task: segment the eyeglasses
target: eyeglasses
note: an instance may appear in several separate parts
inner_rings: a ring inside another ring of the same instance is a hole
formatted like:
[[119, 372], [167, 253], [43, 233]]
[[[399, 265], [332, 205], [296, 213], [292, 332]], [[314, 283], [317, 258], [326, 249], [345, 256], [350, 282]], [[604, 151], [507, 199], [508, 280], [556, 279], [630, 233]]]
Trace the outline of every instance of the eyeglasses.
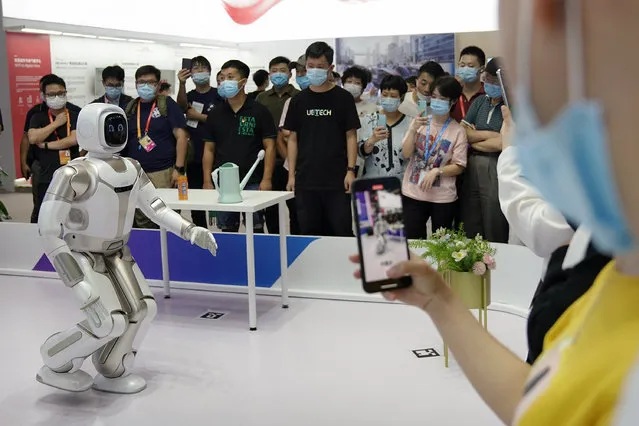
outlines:
[[123, 86], [124, 85], [120, 83], [116, 84], [108, 83], [103, 86], [110, 88], [122, 88]]
[[135, 83], [139, 86], [144, 85], [148, 85], [154, 87], [155, 87], [158, 85], [158, 81], [154, 80], [139, 80]]
[[67, 91], [59, 91], [61, 92], [51, 93], [47, 93], [44, 95], [48, 98], [63, 97], [67, 95]]

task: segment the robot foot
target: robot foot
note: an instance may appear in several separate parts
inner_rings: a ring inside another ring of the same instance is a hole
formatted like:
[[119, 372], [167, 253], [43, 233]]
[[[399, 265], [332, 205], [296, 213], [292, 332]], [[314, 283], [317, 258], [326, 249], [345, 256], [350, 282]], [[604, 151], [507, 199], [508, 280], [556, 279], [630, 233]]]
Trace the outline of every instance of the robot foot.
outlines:
[[90, 389], [94, 382], [92, 376], [81, 370], [79, 370], [73, 373], [58, 373], [45, 366], [43, 366], [35, 377], [37, 381], [46, 385], [59, 389], [72, 392], [82, 392]]
[[140, 392], [145, 389], [147, 385], [145, 379], [139, 376], [130, 373], [129, 375], [117, 378], [107, 378], [101, 375], [96, 376], [93, 385], [93, 389], [104, 392], [122, 394], [134, 394]]

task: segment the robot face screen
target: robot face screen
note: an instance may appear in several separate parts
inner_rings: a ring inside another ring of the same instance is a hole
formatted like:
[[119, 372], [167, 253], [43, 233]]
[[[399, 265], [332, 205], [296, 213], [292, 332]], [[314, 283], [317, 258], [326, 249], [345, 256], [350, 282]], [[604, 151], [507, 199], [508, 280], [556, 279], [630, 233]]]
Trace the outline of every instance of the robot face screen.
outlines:
[[104, 138], [107, 145], [115, 147], [123, 145], [127, 142], [128, 128], [128, 124], [126, 119], [122, 114], [112, 113], [107, 115], [104, 122]]

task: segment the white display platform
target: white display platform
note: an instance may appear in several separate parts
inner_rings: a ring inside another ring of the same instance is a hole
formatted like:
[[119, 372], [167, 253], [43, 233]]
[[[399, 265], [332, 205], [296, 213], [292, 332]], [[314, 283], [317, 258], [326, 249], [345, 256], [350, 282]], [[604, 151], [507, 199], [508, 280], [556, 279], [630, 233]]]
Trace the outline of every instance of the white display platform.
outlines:
[[[290, 296], [342, 300], [383, 302], [382, 296], [363, 293], [360, 281], [352, 276], [355, 266], [350, 263], [347, 256], [358, 251], [355, 238], [343, 238], [323, 237], [319, 238], [288, 236], [289, 256], [288, 280]], [[216, 234], [220, 247], [217, 258], [204, 257], [203, 250], [169, 237], [169, 249], [172, 261], [177, 262], [171, 266], [171, 287], [178, 288], [243, 293], [247, 292], [247, 281], [229, 279], [228, 276], [246, 277], [246, 261], [245, 236], [241, 234]], [[496, 244], [497, 251], [496, 260], [498, 266], [492, 277], [492, 300], [491, 309], [526, 316], [542, 270], [542, 260], [525, 247], [512, 245]], [[57, 278], [57, 273], [36, 266], [43, 261], [43, 252], [36, 225], [31, 224], [7, 222], [0, 224], [0, 274], [33, 277]], [[135, 256], [152, 286], [162, 286], [159, 231], [145, 230], [135, 230], [132, 235], [130, 245]], [[257, 262], [256, 266], [258, 283], [257, 294], [279, 295], [281, 291], [279, 271], [270, 282], [263, 277], [265, 268], [279, 270], [278, 236], [255, 235]], [[145, 244], [144, 251], [151, 250], [157, 253], [145, 260], [140, 253], [140, 244]], [[185, 261], [190, 258], [196, 258], [199, 274]], [[148, 248], [148, 241], [157, 242], [157, 247]], [[291, 253], [295, 249], [299, 253], [293, 259]]]

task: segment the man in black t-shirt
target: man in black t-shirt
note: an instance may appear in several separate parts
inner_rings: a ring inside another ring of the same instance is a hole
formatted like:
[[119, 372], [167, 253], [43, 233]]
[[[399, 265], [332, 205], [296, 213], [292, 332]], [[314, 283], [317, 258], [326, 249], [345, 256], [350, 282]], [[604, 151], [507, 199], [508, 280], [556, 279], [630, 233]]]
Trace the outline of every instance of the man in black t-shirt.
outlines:
[[125, 74], [124, 69], [117, 65], [106, 67], [102, 72], [102, 82], [105, 89], [105, 94], [102, 96], [92, 101], [91, 103], [104, 103], [117, 105], [124, 110], [133, 98], [130, 96], [123, 93]]
[[[210, 173], [228, 161], [239, 166], [240, 181], [244, 178], [257, 159], [259, 152], [264, 148], [265, 156], [249, 179], [246, 190], [272, 190], [272, 181], [275, 159], [275, 140], [277, 132], [272, 116], [266, 107], [247, 97], [245, 90], [246, 82], [249, 76], [249, 67], [241, 61], [232, 60], [222, 65], [222, 81], [218, 89], [219, 93], [226, 98], [226, 102], [216, 108], [209, 114], [205, 125], [203, 171], [206, 189], [214, 189]], [[238, 232], [240, 223], [240, 213], [217, 212], [218, 227], [225, 232]], [[263, 232], [263, 214], [261, 212], [253, 214], [254, 232]]]
[[[189, 188], [194, 189], [203, 189], [204, 180], [202, 163], [204, 147], [203, 134], [208, 114], [217, 106], [224, 102], [218, 94], [217, 90], [210, 85], [211, 71], [211, 64], [204, 56], [196, 56], [191, 61], [191, 70], [183, 69], [177, 74], [180, 82], [177, 98], [177, 103], [186, 114], [188, 130], [190, 134], [191, 150], [187, 165], [187, 176]], [[207, 228], [206, 211], [191, 211], [192, 221], [198, 226]], [[186, 93], [186, 82], [190, 76], [196, 88]]]
[[295, 192], [298, 217], [301, 233], [307, 235], [338, 236], [353, 236], [350, 196], [351, 185], [356, 175], [357, 145], [357, 131], [360, 127], [360, 121], [353, 96], [345, 90], [328, 82], [328, 75], [333, 69], [333, 49], [324, 42], [315, 42], [306, 50], [306, 67], [311, 86], [291, 99], [284, 126], [290, 133], [288, 144], [289, 178], [287, 189]]
[[70, 160], [79, 156], [79, 151], [75, 133], [78, 115], [78, 111], [67, 108], [67, 94], [65, 81], [58, 77], [53, 77], [46, 81], [44, 88], [44, 97], [48, 108], [42, 108], [31, 117], [28, 132], [29, 143], [34, 147], [34, 161], [39, 164], [39, 176], [36, 191], [36, 199], [31, 219], [31, 223], [37, 223], [40, 207], [55, 171], [62, 165], [67, 164]]

